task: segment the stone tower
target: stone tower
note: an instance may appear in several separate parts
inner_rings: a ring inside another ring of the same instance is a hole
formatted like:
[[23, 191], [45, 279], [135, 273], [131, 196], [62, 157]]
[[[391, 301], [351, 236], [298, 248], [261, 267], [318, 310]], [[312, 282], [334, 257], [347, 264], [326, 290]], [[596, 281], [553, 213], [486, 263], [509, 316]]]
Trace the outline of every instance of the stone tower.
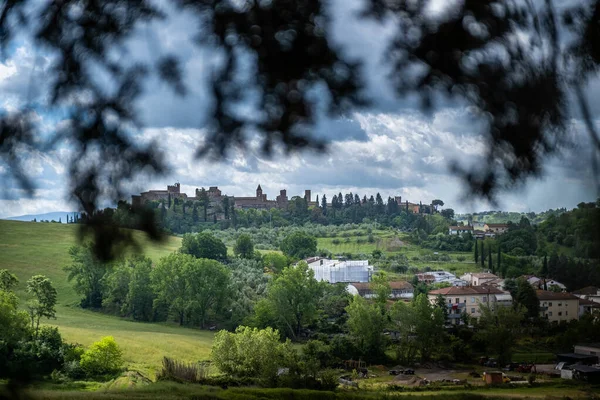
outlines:
[[259, 184], [256, 190], [256, 195], [257, 199], [262, 199], [263, 196], [262, 189], [260, 185], [261, 184]]

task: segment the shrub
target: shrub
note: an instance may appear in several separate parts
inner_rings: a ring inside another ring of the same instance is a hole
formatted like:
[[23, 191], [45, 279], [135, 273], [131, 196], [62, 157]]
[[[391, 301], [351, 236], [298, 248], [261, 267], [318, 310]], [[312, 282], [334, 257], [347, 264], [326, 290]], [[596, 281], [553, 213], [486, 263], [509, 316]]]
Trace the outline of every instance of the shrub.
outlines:
[[244, 326], [239, 326], [234, 333], [223, 330], [217, 333], [214, 340], [212, 350], [212, 358], [215, 364], [220, 371], [231, 376], [239, 377], [260, 378], [265, 382], [272, 383], [277, 379], [278, 369], [288, 366], [286, 360], [290, 361], [294, 359], [294, 352], [289, 341], [282, 344], [279, 340], [279, 332], [270, 328], [261, 330]]
[[338, 385], [338, 380], [339, 380], [337, 371], [332, 369], [322, 370], [319, 375], [319, 379], [321, 383], [321, 388], [324, 390], [334, 390]]
[[374, 237], [371, 233], [369, 234], [367, 239], [369, 243], [373, 243], [375, 241]]
[[121, 370], [123, 362], [122, 357], [122, 352], [112, 336], [107, 336], [91, 345], [89, 349], [81, 356], [80, 365], [87, 375], [91, 377], [99, 377], [99, 376], [115, 374]]
[[336, 238], [337, 239], [334, 239], [332, 240], [332, 244], [337, 245], [341, 244], [340, 243], [340, 240]]
[[450, 256], [446, 254], [443, 254], [439, 256], [439, 260], [444, 262], [448, 262], [452, 261], [451, 257]]
[[466, 257], [462, 255], [458, 255], [460, 256], [457, 256], [457, 261], [462, 262], [464, 262], [466, 259]]

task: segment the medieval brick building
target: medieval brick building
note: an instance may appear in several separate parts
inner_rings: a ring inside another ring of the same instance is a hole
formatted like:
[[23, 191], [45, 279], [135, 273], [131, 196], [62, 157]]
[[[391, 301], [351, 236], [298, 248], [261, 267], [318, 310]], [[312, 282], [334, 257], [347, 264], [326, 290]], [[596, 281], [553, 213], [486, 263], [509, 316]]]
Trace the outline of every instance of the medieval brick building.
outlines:
[[[222, 203], [225, 197], [217, 186], [211, 186], [207, 191], [203, 188], [195, 190], [195, 197], [189, 197], [184, 193], [180, 193], [180, 183], [171, 186], [167, 186], [167, 190], [151, 190], [140, 194], [132, 196], [132, 205], [140, 207], [150, 201], [167, 202], [170, 195], [172, 200], [176, 198], [193, 201], [198, 201], [202, 200], [204, 190], [209, 200], [210, 207], [216, 207]], [[289, 202], [286, 189], [280, 190], [280, 194], [273, 200], [268, 199], [267, 194], [263, 192], [260, 183], [256, 190], [256, 196], [247, 197], [227, 196], [230, 200], [236, 209], [269, 209], [273, 208], [286, 209]], [[305, 191], [304, 197], [307, 201], [308, 206], [317, 206], [317, 203], [312, 201], [310, 189]]]

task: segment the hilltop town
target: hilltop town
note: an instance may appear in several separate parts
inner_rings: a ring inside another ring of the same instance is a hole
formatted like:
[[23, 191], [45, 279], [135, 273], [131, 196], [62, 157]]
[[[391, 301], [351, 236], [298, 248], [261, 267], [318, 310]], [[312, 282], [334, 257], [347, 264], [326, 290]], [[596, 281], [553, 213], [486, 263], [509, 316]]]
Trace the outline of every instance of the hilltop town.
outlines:
[[[277, 209], [286, 210], [291, 200], [295, 198], [305, 199], [307, 207], [318, 207], [323, 206], [318, 197], [313, 201], [311, 190], [307, 188], [302, 196], [295, 196], [289, 200], [286, 189], [282, 189], [275, 199], [269, 199], [267, 193], [264, 193], [259, 183], [254, 196], [240, 196], [223, 194], [217, 186], [210, 186], [207, 190], [203, 188], [196, 188], [193, 197], [181, 192], [181, 184], [179, 182], [167, 186], [166, 190], [150, 190], [131, 196], [131, 203], [133, 207], [141, 207], [153, 202], [170, 206], [172, 202], [190, 202], [189, 206], [195, 203], [203, 205], [207, 203], [209, 219], [224, 220], [227, 214], [226, 209], [233, 210], [256, 209], [260, 210]], [[407, 200], [403, 202], [401, 196], [395, 196], [393, 199], [398, 206], [403, 208], [408, 212], [423, 214], [431, 214], [435, 212], [436, 208], [434, 204], [413, 203]], [[333, 207], [332, 202], [327, 202], [326, 206]], [[365, 196], [360, 202], [368, 202]]]

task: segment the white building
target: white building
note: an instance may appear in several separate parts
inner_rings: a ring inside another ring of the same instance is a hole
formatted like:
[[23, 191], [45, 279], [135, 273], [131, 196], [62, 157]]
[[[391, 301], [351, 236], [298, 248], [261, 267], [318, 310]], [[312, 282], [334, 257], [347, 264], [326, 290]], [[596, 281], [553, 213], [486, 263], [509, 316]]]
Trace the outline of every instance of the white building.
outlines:
[[453, 274], [449, 272], [443, 271], [433, 271], [417, 274], [418, 280], [424, 282], [428, 284], [440, 283], [444, 282], [451, 284], [449, 285], [458, 287], [467, 286], [468, 283], [464, 279], [459, 279]]
[[329, 283], [350, 282], [370, 282], [373, 272], [373, 267], [369, 265], [368, 260], [349, 260], [345, 261], [325, 259], [325, 258], [316, 257], [305, 260], [308, 264], [309, 268], [314, 271], [314, 276], [317, 281], [325, 281]]
[[465, 226], [450, 226], [449, 229], [448, 233], [451, 235], [458, 235], [466, 233], [473, 233], [474, 230], [472, 226], [467, 225]]

